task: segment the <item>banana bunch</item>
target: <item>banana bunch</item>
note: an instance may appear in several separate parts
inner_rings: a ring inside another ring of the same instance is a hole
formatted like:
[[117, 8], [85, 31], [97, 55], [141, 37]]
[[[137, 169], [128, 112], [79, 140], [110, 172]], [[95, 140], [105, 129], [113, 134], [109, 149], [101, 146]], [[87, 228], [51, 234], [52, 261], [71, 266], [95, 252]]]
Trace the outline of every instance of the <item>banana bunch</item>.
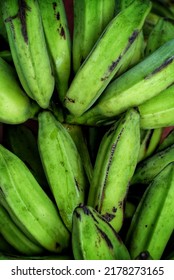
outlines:
[[[49, 1], [31, 0], [0, 1], [0, 175], [0, 260], [142, 260], [173, 259], [174, 243], [174, 88], [174, 6], [172, 1], [112, 0], [73, 0], [72, 15], [67, 14], [67, 3], [62, 0]], [[73, 19], [73, 25], [68, 24]]]

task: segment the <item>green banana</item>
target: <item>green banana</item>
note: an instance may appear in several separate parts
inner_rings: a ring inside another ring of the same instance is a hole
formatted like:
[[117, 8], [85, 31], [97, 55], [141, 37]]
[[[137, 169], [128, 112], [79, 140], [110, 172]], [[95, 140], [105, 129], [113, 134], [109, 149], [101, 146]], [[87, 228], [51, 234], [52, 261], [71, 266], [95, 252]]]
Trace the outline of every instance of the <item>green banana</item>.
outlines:
[[43, 108], [47, 108], [49, 105], [50, 99], [53, 93], [55, 83], [54, 78], [52, 72], [50, 61], [45, 40], [41, 17], [39, 9], [38, 2], [34, 0], [16, 0], [12, 1], [8, 0], [2, 3], [2, 9], [3, 17], [6, 28], [11, 52], [15, 67], [22, 85], [27, 94], [33, 99]]
[[[122, 241], [120, 237], [117, 233], [112, 227], [96, 210], [89, 206], [81, 205], [74, 210], [73, 216], [72, 239], [72, 248], [75, 260], [129, 260], [130, 258], [129, 253], [127, 249]], [[90, 242], [88, 241], [90, 236]]]
[[6, 125], [4, 128], [4, 145], [12, 152], [16, 155], [25, 163], [36, 179], [42, 188], [46, 191], [48, 190], [47, 182], [42, 165], [37, 145], [37, 137], [31, 129], [25, 124], [21, 124], [19, 125]]
[[155, 153], [146, 159], [140, 162], [136, 167], [136, 169], [132, 178], [130, 182], [130, 185], [139, 184], [143, 184], [148, 185], [157, 175], [164, 167], [173, 161], [174, 161], [174, 145], [171, 145], [171, 146], [161, 151]]
[[93, 176], [93, 167], [91, 161], [90, 155], [88, 149], [87, 142], [84, 131], [81, 126], [68, 124], [64, 123], [63, 125], [71, 136], [74, 142], [81, 157], [84, 168], [89, 182], [90, 184]]
[[50, 54], [52, 61], [54, 75], [55, 79], [55, 83], [58, 93], [59, 100], [63, 101], [69, 85], [70, 72], [71, 68], [71, 45], [70, 34], [63, 0], [54, 0], [56, 1], [48, 0], [45, 1], [39, 0], [38, 1], [41, 15], [47, 44]]
[[16, 74], [13, 68], [4, 60], [0, 57], [0, 74], [1, 72], [0, 79], [0, 122], [4, 123], [13, 124], [17, 124], [22, 123], [35, 116], [35, 115], [39, 110], [39, 108], [36, 103], [30, 100], [29, 98], [21, 88], [19, 83], [18, 82]]
[[118, 233], [123, 224], [124, 210], [124, 204], [128, 189], [130, 180], [133, 175], [137, 162], [140, 145], [140, 136], [139, 115], [137, 111], [133, 109], [126, 112], [114, 126], [112, 126], [104, 136], [101, 142], [98, 152], [94, 168], [93, 178], [90, 186], [87, 204], [95, 208], [113, 227]]
[[73, 41], [73, 47], [72, 51], [73, 59], [73, 67], [74, 73], [76, 73], [85, 59], [88, 55], [101, 34], [107, 25], [111, 21], [115, 14], [115, 0], [109, 0], [111, 1], [103, 0], [74, 0], [74, 7], [73, 5], [74, 13], [74, 18]]
[[163, 169], [154, 179], [148, 187], [144, 193], [135, 212], [130, 225], [126, 238], [125, 243], [130, 253], [131, 258], [135, 258], [143, 251], [148, 251], [151, 256], [154, 260], [159, 260], [161, 257], [169, 239], [173, 231], [174, 209], [174, 163], [172, 162]]
[[6, 30], [5, 25], [3, 19], [2, 13], [1, 2], [0, 5], [0, 35], [3, 39], [4, 40], [6, 41], [4, 42], [8, 42], [8, 39]]
[[166, 18], [159, 18], [158, 22], [156, 24], [152, 30], [147, 40], [146, 48], [145, 50], [145, 54], [148, 55], [153, 52], [169, 40], [174, 39], [174, 20]]
[[173, 126], [174, 124], [174, 113], [173, 115], [174, 109], [174, 84], [161, 92], [156, 96], [145, 102], [139, 106], [138, 105], [138, 109], [140, 114], [140, 125], [142, 129], [152, 129], [166, 127]]
[[67, 115], [66, 122], [73, 123], [91, 125], [97, 125], [106, 124], [111, 122], [130, 107], [134, 107], [140, 105], [156, 96], [161, 92], [174, 83], [174, 78], [171, 74], [174, 70], [174, 38], [164, 44], [150, 55], [126, 72], [117, 78], [112, 82], [110, 84], [103, 93], [95, 105], [80, 117], [75, 117], [71, 115]]
[[138, 161], [139, 162], [152, 155], [156, 149], [160, 142], [163, 130], [162, 128], [158, 128], [160, 129], [156, 129], [142, 130], [141, 128], [141, 142], [139, 154]]
[[125, 206], [125, 210], [124, 217], [125, 219], [129, 219], [132, 218], [133, 215], [136, 209], [136, 208], [135, 204], [129, 201], [126, 201]]
[[172, 5], [173, 4], [167, 5], [170, 4], [165, 2], [172, 2], [170, 1], [160, 1], [152, 0], [152, 12], [157, 14], [158, 15], [162, 17], [166, 17], [169, 18], [174, 19], [174, 11], [171, 9]]
[[172, 129], [169, 133], [162, 141], [158, 146], [157, 151], [161, 151], [169, 147], [174, 144], [174, 129]]
[[[99, 38], [88, 56], [82, 65], [71, 83], [64, 100], [64, 105], [73, 115], [78, 116], [82, 115], [86, 110], [90, 108], [102, 93], [112, 79], [123, 64], [127, 62], [127, 56], [129, 57], [129, 52], [130, 48], [134, 43], [139, 33], [142, 29], [145, 19], [151, 8], [151, 2], [147, 0], [145, 1], [135, 0], [132, 4], [117, 15], [107, 26]], [[122, 33], [122, 28], [124, 28], [124, 33]]]
[[0, 146], [0, 202], [7, 211], [12, 219], [19, 228], [32, 241], [37, 244], [52, 252], [60, 252], [69, 246], [69, 234], [62, 222], [56, 207], [43, 190], [24, 163], [14, 154], [1, 145]]
[[57, 121], [50, 111], [42, 111], [38, 116], [39, 125], [38, 138], [38, 145], [41, 159], [48, 183], [54, 196], [61, 217], [68, 230], [71, 231], [72, 225], [72, 217], [74, 208], [81, 203], [84, 203], [85, 197], [87, 180], [80, 155], [70, 135], [60, 122]]
[[35, 255], [40, 254], [44, 252], [44, 250], [42, 247], [35, 244], [18, 228], [10, 217], [8, 213], [3, 206], [0, 205], [0, 232], [3, 236], [9, 243], [12, 246], [19, 252], [25, 255]]

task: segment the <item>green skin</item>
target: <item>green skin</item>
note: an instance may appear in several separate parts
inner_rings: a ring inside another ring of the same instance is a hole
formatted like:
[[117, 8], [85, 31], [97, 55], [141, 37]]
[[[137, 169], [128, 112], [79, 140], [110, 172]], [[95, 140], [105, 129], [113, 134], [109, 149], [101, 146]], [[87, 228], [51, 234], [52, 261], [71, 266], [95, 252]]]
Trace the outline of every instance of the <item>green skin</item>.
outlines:
[[0, 73], [1, 71], [0, 80], [1, 87], [0, 90], [0, 122], [4, 123], [13, 124], [17, 124], [22, 123], [33, 117], [38, 112], [39, 108], [36, 104], [29, 99], [29, 98], [21, 88], [16, 75], [15, 71], [4, 59], [0, 58]]
[[150, 55], [144, 59], [139, 63], [123, 74], [117, 78], [112, 82], [110, 84], [98, 100], [95, 106], [82, 115], [81, 117], [67, 116], [66, 121], [73, 123], [91, 125], [97, 125], [106, 124], [113, 121], [115, 119], [129, 108], [139, 106], [145, 102], [156, 96], [168, 87], [174, 82], [174, 78], [171, 74], [174, 70], [174, 50], [173, 46], [174, 42], [174, 38], [166, 43]]
[[43, 29], [41, 19], [39, 8], [37, 1], [31, 0], [22, 1], [20, 7], [18, 0], [11, 1], [7, 0], [2, 3], [2, 7], [3, 17], [5, 24], [7, 32], [9, 44], [11, 52], [15, 67], [21, 83], [27, 94], [38, 103], [40, 107], [45, 108], [49, 106], [50, 99], [53, 93], [55, 82], [52, 72], [50, 60], [48, 53]]
[[149, 157], [143, 161], [138, 164], [135, 171], [133, 176], [130, 182], [130, 185], [141, 184], [143, 184], [148, 185], [163, 168], [173, 161], [174, 161], [174, 145], [171, 145], [171, 146], [159, 152], [157, 152], [153, 154]]
[[148, 251], [154, 260], [159, 260], [161, 257], [173, 231], [174, 207], [174, 167], [174, 163], [172, 162], [163, 169], [154, 179], [148, 187], [144, 193], [135, 212], [133, 217], [127, 234], [125, 243], [129, 251], [132, 258], [136, 258], [140, 253], [144, 251]]
[[124, 209], [124, 202], [127, 194], [129, 183], [133, 175], [137, 163], [140, 146], [140, 135], [139, 116], [138, 112], [133, 109], [131, 109], [123, 116], [115, 127], [111, 127], [104, 137], [100, 145], [95, 164], [94, 169], [93, 179], [90, 186], [88, 201], [88, 205], [94, 207], [113, 227], [118, 233], [121, 228], [123, 223]]
[[71, 44], [70, 35], [64, 4], [62, 0], [54, 0], [56, 1], [48, 0], [44, 1], [40, 0], [38, 1], [43, 24], [44, 31], [48, 48], [52, 63], [53, 73], [54, 71], [55, 82], [58, 93], [59, 100], [62, 101], [68, 88], [71, 66]]
[[[108, 25], [96, 43], [89, 55], [84, 62], [73, 80], [69, 88], [65, 97], [64, 104], [65, 106], [73, 115], [78, 116], [82, 115], [86, 110], [90, 108], [102, 93], [109, 83], [126, 60], [126, 57], [129, 53], [130, 48], [134, 42], [142, 27], [146, 17], [150, 10], [152, 4], [148, 1], [141, 1], [135, 0], [131, 5], [116, 16]], [[124, 27], [124, 35], [122, 32]]]
[[115, 0], [108, 1], [106, 0], [80, 0], [82, 1], [75, 0], [73, 8], [74, 8], [74, 19], [73, 42], [73, 69], [75, 74], [80, 67], [82, 63], [86, 58], [89, 54], [92, 48], [107, 25], [111, 21], [114, 16], [115, 10]]
[[0, 196], [0, 201], [18, 227], [34, 242], [41, 245], [46, 249], [52, 252], [60, 252], [69, 246], [69, 234], [62, 221], [55, 205], [45, 193], [24, 163], [15, 155], [1, 145], [0, 146], [0, 183], [1, 187]]
[[44, 250], [41, 246], [37, 245], [30, 240], [22, 231], [18, 228], [10, 217], [8, 213], [5, 209], [5, 208], [0, 205], [0, 231], [2, 235], [3, 233], [4, 238], [19, 252], [25, 255], [36, 255], [41, 254], [45, 251]]
[[[129, 260], [130, 258], [129, 253], [127, 249], [119, 236], [109, 223], [99, 214], [96, 210], [89, 206], [82, 205], [76, 208], [73, 214], [73, 220], [72, 241], [72, 245], [73, 253], [75, 260]], [[90, 237], [90, 242], [88, 241]]]
[[44, 111], [39, 114], [38, 121], [39, 119], [38, 144], [41, 159], [46, 176], [54, 197], [62, 219], [67, 228], [71, 231], [72, 227], [72, 216], [74, 208], [81, 203], [84, 203], [85, 195], [86, 191], [87, 181], [82, 161], [78, 151], [71, 137], [67, 131], [60, 122], [55, 119], [51, 112]]

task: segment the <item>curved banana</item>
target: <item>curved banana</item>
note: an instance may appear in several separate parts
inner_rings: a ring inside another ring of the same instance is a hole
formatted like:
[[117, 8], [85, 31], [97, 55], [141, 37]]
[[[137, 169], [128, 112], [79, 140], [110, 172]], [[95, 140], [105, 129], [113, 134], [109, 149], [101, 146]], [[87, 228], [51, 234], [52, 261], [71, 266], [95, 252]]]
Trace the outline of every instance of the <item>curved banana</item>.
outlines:
[[146, 159], [142, 161], [137, 165], [133, 176], [131, 180], [130, 181], [130, 185], [139, 184], [143, 184], [148, 185], [156, 176], [162, 169], [170, 163], [174, 161], [174, 145], [172, 145], [162, 151], [156, 152]]
[[2, 9], [3, 17], [6, 28], [11, 52], [15, 67], [22, 85], [27, 94], [33, 99], [43, 108], [48, 108], [50, 100], [53, 93], [55, 83], [52, 71], [49, 57], [45, 40], [41, 17], [39, 9], [38, 2], [34, 0], [16, 0], [12, 1], [8, 0], [2, 3]]
[[44, 248], [34, 243], [18, 228], [10, 217], [8, 213], [3, 206], [0, 205], [0, 232], [3, 236], [9, 243], [12, 246], [19, 252], [25, 255], [36, 255], [41, 254], [44, 252]]
[[148, 187], [144, 193], [135, 212], [133, 217], [127, 234], [125, 243], [129, 251], [132, 258], [136, 258], [142, 251], [148, 251], [151, 256], [154, 260], [159, 260], [163, 253], [169, 239], [173, 231], [174, 209], [174, 163], [172, 162], [163, 169], [154, 179]]
[[73, 212], [75, 207], [81, 203], [84, 203], [86, 190], [86, 186], [87, 180], [82, 161], [78, 151], [70, 135], [60, 122], [57, 121], [50, 111], [44, 111], [39, 114], [38, 119], [39, 123], [38, 140], [38, 145], [41, 159], [48, 183], [54, 196], [61, 217], [68, 230], [71, 231], [72, 225], [72, 218]]
[[115, 119], [129, 108], [139, 106], [145, 102], [153, 98], [166, 89], [174, 83], [174, 76], [170, 74], [173, 73], [174, 69], [174, 38], [164, 44], [150, 55], [137, 64], [133, 67], [121, 75], [108, 85], [106, 89], [100, 97], [95, 105], [81, 116], [77, 117], [70, 115], [66, 116], [66, 122], [79, 124], [94, 125], [108, 124]]
[[[127, 249], [122, 241], [120, 237], [117, 233], [112, 227], [96, 210], [89, 206], [81, 205], [74, 210], [73, 216], [72, 239], [72, 248], [75, 260], [129, 260], [130, 258], [129, 253]], [[88, 241], [90, 237], [90, 242]]]
[[1, 58], [0, 59], [0, 94], [0, 122], [4, 123], [13, 124], [17, 124], [22, 123], [35, 116], [35, 115], [39, 110], [39, 106], [34, 102], [30, 100], [30, 99], [21, 88], [19, 82], [18, 84], [17, 76], [15, 71], [6, 61]]
[[14, 154], [1, 145], [0, 146], [0, 202], [7, 211], [12, 219], [22, 232], [35, 243], [40, 245], [46, 249], [53, 252], [60, 252], [69, 246], [69, 234], [62, 221], [55, 205], [42, 189], [24, 163]]
[[38, 0], [40, 10], [40, 14], [41, 14], [46, 41], [49, 51], [52, 62], [54, 76], [55, 78], [55, 84], [57, 89], [59, 100], [63, 101], [69, 85], [70, 72], [71, 68], [71, 45], [70, 34], [63, 0], [54, 0], [56, 1], [48, 0], [44, 1]]
[[[143, 1], [135, 0], [131, 5], [116, 16], [107, 26], [101, 35], [88, 56], [82, 65], [71, 83], [64, 100], [64, 105], [73, 115], [78, 116], [82, 115], [86, 110], [90, 108], [102, 93], [112, 79], [123, 64], [127, 62], [127, 56], [129, 56], [129, 51], [142, 28], [146, 17], [150, 10], [151, 6], [151, 2], [147, 0]], [[122, 29], [124, 26], [124, 33], [122, 33]], [[109, 47], [107, 46], [109, 41]]]
[[136, 167], [140, 145], [140, 136], [139, 115], [137, 111], [133, 109], [126, 112], [115, 125], [110, 128], [103, 138], [99, 148], [94, 168], [93, 178], [90, 186], [87, 204], [95, 208], [113, 227], [118, 233], [123, 224], [124, 210], [124, 204], [131, 178], [132, 177]]
[[73, 69], [75, 74], [80, 67], [83, 62], [89, 54], [92, 48], [98, 39], [104, 29], [107, 25], [111, 21], [115, 14], [115, 0], [84, 0], [78, 1], [80, 0], [75, 0], [73, 8], [74, 10], [74, 18], [73, 41], [73, 47], [72, 51], [73, 59]]

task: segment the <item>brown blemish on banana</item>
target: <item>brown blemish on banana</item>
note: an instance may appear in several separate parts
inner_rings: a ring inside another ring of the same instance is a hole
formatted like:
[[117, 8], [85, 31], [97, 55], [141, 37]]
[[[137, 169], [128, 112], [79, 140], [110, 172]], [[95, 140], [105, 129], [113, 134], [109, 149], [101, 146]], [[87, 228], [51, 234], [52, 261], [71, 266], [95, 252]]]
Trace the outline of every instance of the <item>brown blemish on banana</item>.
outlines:
[[151, 73], [149, 74], [144, 78], [145, 80], [151, 78], [151, 77], [159, 72], [165, 68], [171, 63], [173, 62], [174, 58], [174, 56], [171, 57], [166, 60], [157, 68]]
[[57, 4], [58, 3], [54, 2], [52, 3], [54, 11], [56, 10]]
[[96, 224], [96, 227], [102, 238], [106, 241], [107, 245], [110, 249], [113, 249], [113, 246], [111, 241], [105, 232], [103, 232]]
[[80, 187], [78, 182], [76, 178], [74, 178], [75, 184], [79, 192], [80, 192]]
[[124, 127], [123, 127], [118, 136], [115, 142], [115, 143], [112, 144], [110, 155], [108, 163], [106, 170], [106, 173], [105, 178], [103, 184], [102, 193], [102, 197], [101, 201], [100, 210], [102, 207], [102, 202], [104, 198], [104, 195], [107, 182], [110, 168], [111, 166], [112, 161], [115, 150], [116, 150], [117, 144], [124, 130]]
[[112, 221], [115, 217], [115, 214], [113, 214], [106, 212], [108, 213], [106, 213], [102, 215], [107, 222], [108, 222]]
[[80, 220], [81, 220], [81, 216], [76, 210], [75, 212], [76, 218]]
[[66, 39], [64, 27], [63, 29], [63, 25], [60, 29], [59, 33], [61, 36], [62, 37], [65, 39]]
[[75, 100], [71, 98], [67, 97], [63, 100], [66, 101], [66, 100], [71, 103], [75, 103]]
[[117, 212], [117, 208], [115, 207], [112, 208], [113, 213], [116, 213]]

